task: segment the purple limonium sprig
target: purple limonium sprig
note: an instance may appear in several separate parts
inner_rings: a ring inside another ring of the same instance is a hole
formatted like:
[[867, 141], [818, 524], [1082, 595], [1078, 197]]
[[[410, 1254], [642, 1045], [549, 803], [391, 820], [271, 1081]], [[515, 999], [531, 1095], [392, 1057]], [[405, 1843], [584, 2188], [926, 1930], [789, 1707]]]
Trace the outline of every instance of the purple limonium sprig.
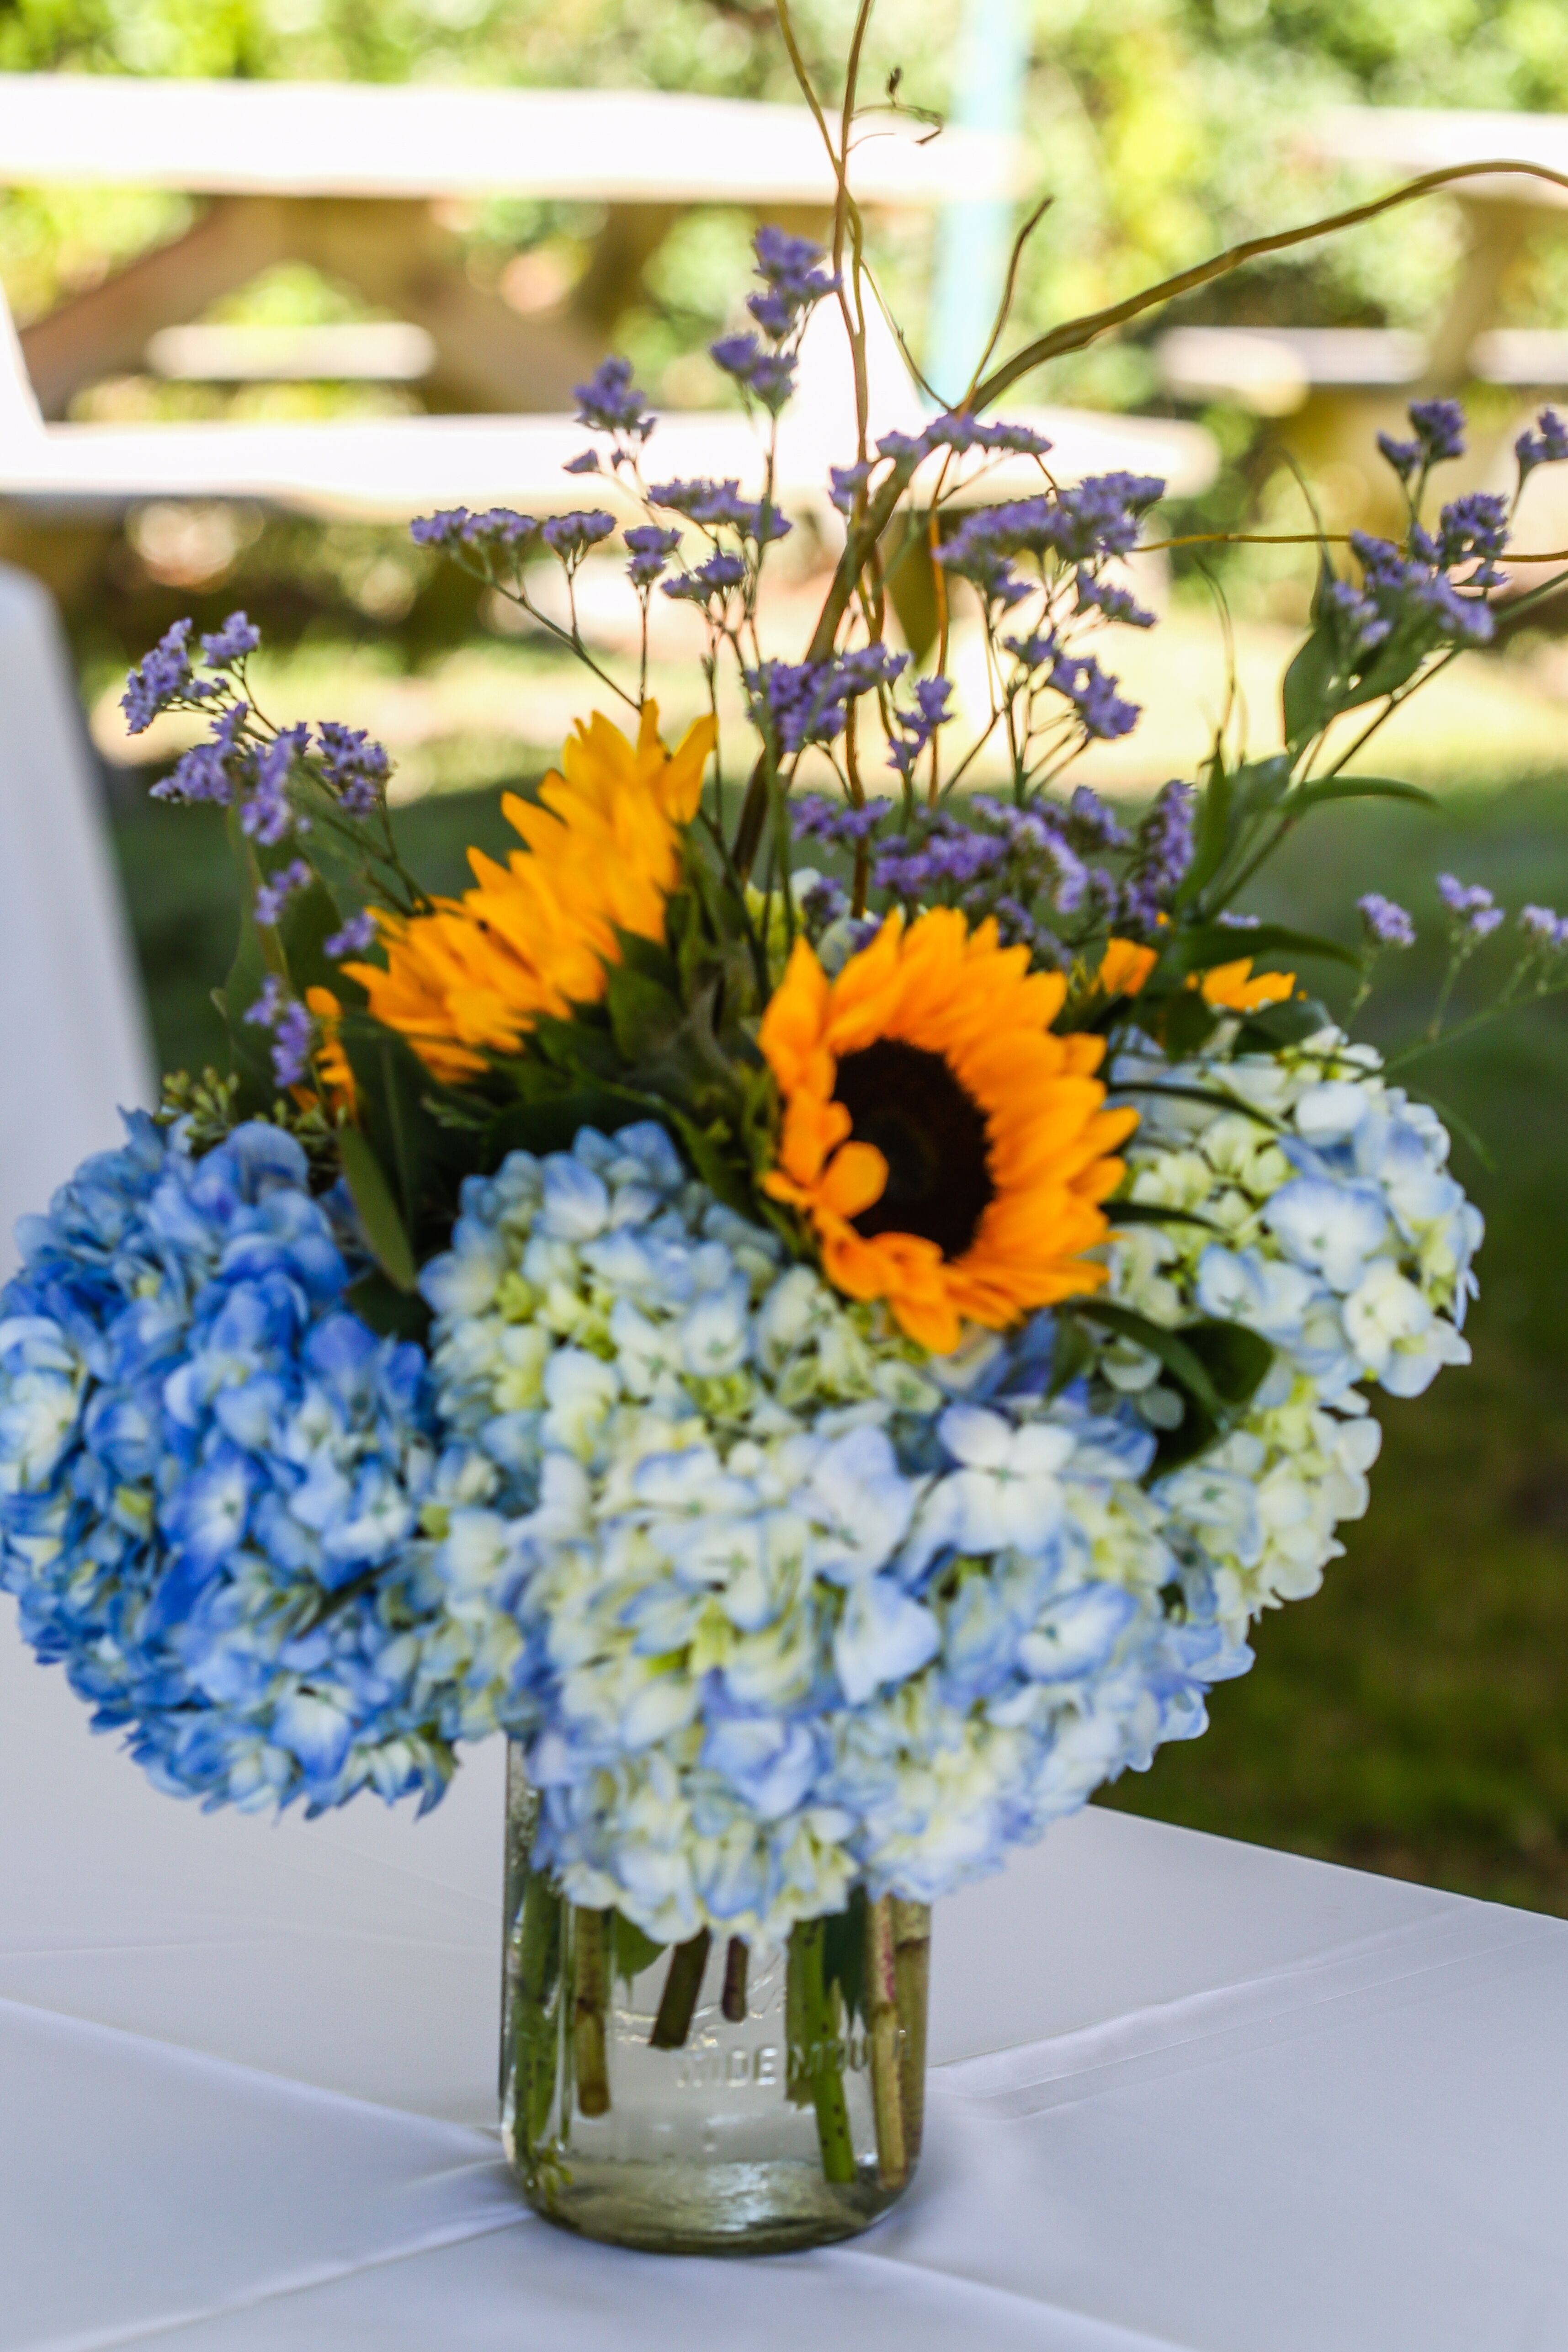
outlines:
[[316, 1027], [306, 1008], [287, 993], [277, 974], [267, 973], [261, 989], [244, 1016], [246, 1023], [272, 1030], [272, 1058], [275, 1081], [281, 1089], [300, 1085], [308, 1072]]
[[1442, 873], [1436, 877], [1438, 895], [1450, 918], [1450, 928], [1456, 937], [1475, 946], [1491, 935], [1505, 920], [1503, 910], [1497, 906], [1493, 893], [1483, 885], [1465, 886], [1452, 873]]
[[1047, 683], [1073, 706], [1085, 736], [1092, 740], [1113, 740], [1129, 733], [1136, 724], [1142, 709], [1120, 695], [1118, 680], [1105, 673], [1092, 657], [1059, 654], [1050, 672]]
[[216, 632], [205, 634], [200, 639], [203, 658], [207, 667], [216, 670], [235, 666], [258, 648], [260, 642], [259, 631], [249, 621], [245, 612], [241, 610], [230, 614]]
[[1555, 410], [1549, 406], [1538, 413], [1533, 430], [1527, 428], [1515, 440], [1514, 450], [1521, 482], [1538, 465], [1568, 461], [1568, 426]]
[[754, 501], [742, 499], [738, 480], [732, 479], [717, 483], [703, 479], [677, 480], [653, 485], [649, 491], [650, 503], [682, 514], [700, 528], [711, 531], [727, 528], [760, 547], [786, 536], [793, 526], [767, 500]]
[[246, 703], [236, 700], [214, 719], [210, 739], [184, 751], [169, 776], [152, 786], [152, 797], [183, 803], [210, 803], [222, 806], [231, 805], [247, 755], [243, 740], [249, 712]]
[[192, 624], [188, 617], [173, 623], [157, 645], [130, 674], [120, 702], [130, 734], [143, 733], [159, 715], [177, 704], [216, 693], [217, 686], [193, 678], [188, 645]]
[[352, 730], [336, 721], [320, 722], [317, 732], [323, 776], [329, 789], [336, 793], [346, 814], [359, 817], [368, 816], [375, 811], [391, 772], [391, 761], [383, 747], [371, 739], [366, 730]]
[[623, 530], [622, 540], [631, 555], [627, 569], [629, 578], [640, 592], [648, 591], [667, 569], [669, 560], [680, 546], [682, 535], [679, 530], [653, 525], [636, 525]]
[[1415, 945], [1416, 930], [1412, 918], [1406, 910], [1383, 894], [1373, 892], [1363, 896], [1356, 902], [1363, 922], [1364, 942], [1373, 949], [1407, 949]]
[[540, 529], [536, 519], [510, 509], [497, 508], [476, 513], [461, 507], [414, 519], [409, 531], [415, 543], [455, 553], [470, 549], [486, 554], [510, 553], [532, 538]]
[[1527, 904], [1521, 908], [1517, 919], [1518, 925], [1531, 950], [1553, 957], [1568, 952], [1568, 919], [1542, 905]]
[[288, 899], [298, 892], [308, 887], [312, 878], [311, 867], [302, 859], [297, 858], [258, 887], [254, 899], [256, 921], [268, 929], [278, 923]]
[[328, 936], [322, 944], [326, 955], [334, 960], [364, 953], [374, 944], [377, 935], [375, 923], [368, 912], [360, 911], [348, 918], [337, 931]]
[[892, 803], [871, 802], [859, 805], [833, 800], [821, 793], [808, 793], [790, 800], [789, 809], [792, 831], [797, 839], [818, 841], [828, 845], [856, 848], [873, 838], [880, 826], [892, 814]]
[[653, 430], [657, 418], [645, 407], [645, 397], [634, 383], [632, 362], [617, 355], [605, 360], [586, 383], [574, 387], [578, 404], [577, 421], [590, 429], [643, 443]]
[[545, 544], [570, 573], [576, 570], [591, 548], [611, 536], [616, 529], [615, 517], [603, 509], [583, 511], [575, 510], [545, 520], [540, 533]]
[[772, 659], [742, 672], [756, 721], [785, 755], [794, 755], [810, 743], [831, 743], [845, 728], [850, 703], [867, 693], [894, 683], [907, 665], [908, 656], [893, 654], [878, 644], [852, 649], [822, 662], [792, 664]]
[[888, 762], [907, 782], [917, 762], [929, 745], [937, 729], [949, 720], [952, 683], [946, 677], [937, 676], [917, 679], [915, 685], [915, 709], [894, 704], [889, 711], [894, 731], [889, 741]]
[[1192, 787], [1176, 779], [1163, 786], [1134, 836], [1133, 866], [1122, 887], [1119, 928], [1141, 936], [1153, 933], [1166, 914], [1192, 861], [1196, 797]]
[[266, 845], [276, 846], [296, 830], [297, 819], [287, 792], [297, 765], [308, 754], [309, 729], [301, 723], [281, 731], [254, 756], [254, 787], [240, 809], [240, 822], [246, 835]]
[[766, 349], [755, 333], [724, 337], [708, 346], [715, 362], [773, 416], [779, 415], [795, 390], [796, 361], [793, 355]]
[[771, 341], [779, 344], [795, 332], [809, 313], [823, 298], [838, 290], [842, 280], [821, 267], [825, 257], [823, 248], [804, 236], [795, 236], [768, 225], [757, 231], [753, 243], [757, 272], [764, 280], [763, 289], [747, 297], [747, 309], [756, 322]]
[[722, 602], [746, 583], [747, 564], [741, 556], [732, 551], [720, 550], [706, 559], [701, 565], [661, 582], [661, 593], [674, 600], [687, 601], [710, 608], [715, 602]]

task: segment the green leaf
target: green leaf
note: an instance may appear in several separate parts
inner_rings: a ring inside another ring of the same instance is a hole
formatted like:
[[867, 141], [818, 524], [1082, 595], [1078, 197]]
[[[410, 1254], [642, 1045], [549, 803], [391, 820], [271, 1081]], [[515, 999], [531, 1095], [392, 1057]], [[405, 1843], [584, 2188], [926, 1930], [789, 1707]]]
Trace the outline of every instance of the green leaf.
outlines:
[[823, 1922], [822, 1975], [825, 1988], [837, 1984], [843, 2002], [845, 2030], [864, 2009], [865, 1890], [858, 1885], [852, 1892], [846, 1911], [827, 1916]]
[[345, 1302], [379, 1336], [424, 1343], [432, 1319], [430, 1307], [417, 1292], [406, 1292], [393, 1285], [378, 1266], [359, 1277], [344, 1293]]
[[561, 1088], [506, 1106], [486, 1128], [481, 1160], [484, 1169], [494, 1169], [511, 1150], [523, 1150], [540, 1156], [570, 1149], [581, 1129], [590, 1126], [608, 1135], [649, 1115], [651, 1105], [625, 1090], [587, 1087]]
[[1320, 999], [1297, 997], [1283, 1003], [1261, 1007], [1244, 1017], [1237, 1034], [1236, 1047], [1239, 1052], [1276, 1053], [1282, 1045], [1298, 1045], [1332, 1024], [1332, 1016]]
[[1216, 1319], [1185, 1328], [1183, 1336], [1188, 1349], [1206, 1368], [1216, 1391], [1227, 1406], [1235, 1411], [1249, 1402], [1268, 1373], [1275, 1353], [1270, 1343], [1249, 1328]]
[[340, 1151], [343, 1171], [369, 1245], [386, 1278], [401, 1292], [413, 1293], [417, 1287], [417, 1268], [408, 1234], [380, 1160], [368, 1139], [358, 1128], [345, 1127], [340, 1133]]
[[685, 1023], [685, 1011], [671, 985], [643, 971], [622, 965], [610, 970], [605, 1001], [616, 1045], [627, 1065], [635, 1066], [660, 1058], [670, 1050]]
[[1105, 1209], [1113, 1227], [1143, 1223], [1159, 1224], [1176, 1223], [1200, 1227], [1219, 1234], [1225, 1230], [1212, 1221], [1195, 1213], [1171, 1208], [1154, 1202], [1130, 1200], [1105, 1203]]
[[1359, 954], [1332, 938], [1268, 922], [1246, 929], [1212, 922], [1180, 929], [1161, 958], [1160, 977], [1202, 971], [1245, 959], [1279, 955], [1322, 957], [1359, 969]]
[[277, 931], [292, 992], [303, 1001], [308, 989], [314, 986], [327, 987], [341, 999], [346, 990], [336, 963], [324, 953], [324, 940], [342, 924], [336, 899], [318, 877], [302, 891], [291, 895], [286, 902]]
[[1282, 688], [1282, 720], [1286, 744], [1296, 747], [1322, 730], [1343, 706], [1343, 682], [1332, 636], [1326, 627], [1319, 625], [1304, 642], [1286, 671]]
[[1226, 1419], [1226, 1405], [1206, 1363], [1191, 1344], [1192, 1330], [1201, 1327], [1188, 1327], [1179, 1335], [1133, 1309], [1111, 1301], [1092, 1297], [1075, 1301], [1073, 1310], [1079, 1317], [1102, 1325], [1155, 1356], [1173, 1378], [1218, 1425]]
[[433, 1082], [427, 1070], [403, 1037], [361, 1013], [346, 1009], [340, 1030], [341, 1043], [354, 1076], [361, 1124], [371, 1148], [387, 1179], [405, 1233], [417, 1233], [429, 1169], [441, 1151], [441, 1137], [424, 1104]]
[[1323, 803], [1368, 798], [1396, 799], [1415, 803], [1437, 811], [1442, 805], [1432, 793], [1398, 780], [1356, 775], [1329, 777], [1299, 786], [1290, 796], [1288, 806], [1295, 814]]
[[629, 1986], [637, 1976], [654, 1965], [666, 1947], [651, 1939], [635, 1923], [615, 1910], [611, 1920], [613, 1972]]
[[1057, 1319], [1055, 1342], [1051, 1361], [1049, 1393], [1053, 1397], [1059, 1395], [1075, 1380], [1091, 1367], [1094, 1358], [1094, 1343], [1088, 1332], [1071, 1314], [1062, 1314]]

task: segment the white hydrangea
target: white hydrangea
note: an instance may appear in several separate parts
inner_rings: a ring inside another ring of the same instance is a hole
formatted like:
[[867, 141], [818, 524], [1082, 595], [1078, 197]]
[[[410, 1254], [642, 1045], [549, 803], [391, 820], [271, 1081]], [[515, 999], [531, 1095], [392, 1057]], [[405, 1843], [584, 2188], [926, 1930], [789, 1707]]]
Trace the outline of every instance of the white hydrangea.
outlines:
[[[1333, 1528], [1363, 1514], [1380, 1434], [1358, 1382], [1369, 1381], [1399, 1397], [1420, 1395], [1443, 1366], [1470, 1360], [1462, 1326], [1483, 1221], [1448, 1169], [1448, 1137], [1434, 1112], [1386, 1081], [1375, 1051], [1328, 1029], [1273, 1056], [1214, 1054], [1177, 1066], [1126, 1055], [1115, 1076], [1143, 1116], [1127, 1150], [1129, 1197], [1194, 1220], [1130, 1227], [1112, 1245], [1113, 1295], [1167, 1328], [1201, 1316], [1247, 1326], [1271, 1342], [1277, 1360], [1239, 1427], [1222, 1443], [1158, 1484], [1168, 1538], [1182, 1559], [1208, 1571], [1220, 1617], [1238, 1636], [1260, 1610], [1317, 1591], [1325, 1564], [1343, 1551]], [[1169, 1402], [1153, 1356], [1126, 1347], [1106, 1351], [1102, 1372], [1157, 1426]]]
[[689, 1936], [701, 1925], [773, 1938], [794, 1920], [840, 1907], [855, 1881], [925, 1898], [984, 1868], [1164, 1738], [1202, 1729], [1204, 1684], [1245, 1666], [1249, 1654], [1219, 1623], [1205, 1584], [1174, 1555], [1143, 1479], [1155, 1443], [1130, 1411], [1094, 1414], [1079, 1396], [1046, 1400], [1049, 1332], [981, 1340], [936, 1367], [874, 1308], [846, 1303], [773, 1238], [687, 1181], [663, 1130], [643, 1125], [542, 1160], [515, 1153], [494, 1180], [470, 1180], [449, 1253], [425, 1269], [439, 1412], [476, 1465], [474, 1498], [451, 1510], [438, 1559], [454, 1617], [490, 1680], [469, 1702], [529, 1739], [529, 1771], [542, 1796], [540, 1850], [578, 1903], [618, 1906], [661, 1940]]

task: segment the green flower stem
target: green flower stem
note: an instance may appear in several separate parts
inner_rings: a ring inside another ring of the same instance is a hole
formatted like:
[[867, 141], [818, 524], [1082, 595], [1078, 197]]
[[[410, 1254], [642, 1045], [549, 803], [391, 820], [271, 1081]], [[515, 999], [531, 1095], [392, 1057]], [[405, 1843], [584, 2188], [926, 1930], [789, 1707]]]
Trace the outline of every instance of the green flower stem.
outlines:
[[742, 1937], [731, 1937], [727, 1948], [721, 2011], [728, 2023], [744, 2023], [747, 2014], [748, 1947]]
[[599, 2117], [610, 2112], [611, 2097], [607, 2068], [606, 2029], [608, 1979], [606, 1930], [609, 1913], [573, 1906], [574, 1999], [572, 2035], [578, 2104], [584, 2117]]
[[786, 2041], [786, 2092], [789, 2103], [799, 2107], [814, 2103], [808, 2058], [806, 1975], [800, 1927], [797, 1927], [789, 1936], [786, 1955], [785, 2022]]
[[832, 2184], [848, 2185], [855, 2181], [856, 2170], [844, 2086], [839, 1995], [836, 1985], [830, 1986], [824, 1976], [824, 1924], [821, 1919], [798, 1923], [790, 1936], [790, 1960], [800, 1977], [801, 2063], [815, 2108], [824, 2179]]
[[931, 1932], [930, 1906], [894, 1899], [891, 1902], [896, 2008], [903, 2036], [899, 2053], [906, 2166], [912, 2171], [919, 2157], [923, 2139]]
[[514, 2126], [531, 2145], [546, 2128], [554, 2092], [557, 2068], [557, 2031], [549, 2008], [559, 1976], [562, 1897], [543, 1874], [529, 1874], [524, 1894], [519, 1928], [516, 1993], [516, 2026], [517, 2062]]
[[901, 2059], [900, 2015], [897, 1994], [895, 1935], [893, 1899], [885, 1896], [866, 1906], [865, 1948], [865, 2007], [879, 2178], [881, 2186], [897, 2190], [907, 2181], [909, 2168], [904, 2121]]
[[665, 2051], [683, 2048], [687, 2041], [712, 1943], [711, 1930], [704, 1928], [695, 1937], [673, 1948], [661, 2001], [650, 2038], [651, 2046]]

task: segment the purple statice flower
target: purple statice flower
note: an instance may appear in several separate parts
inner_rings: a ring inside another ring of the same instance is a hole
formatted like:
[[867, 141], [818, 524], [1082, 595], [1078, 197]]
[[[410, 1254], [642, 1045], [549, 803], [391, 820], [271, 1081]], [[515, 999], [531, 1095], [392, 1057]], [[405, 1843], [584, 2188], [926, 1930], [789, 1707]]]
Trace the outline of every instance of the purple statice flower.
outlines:
[[1130, 837], [1101, 796], [1084, 783], [1074, 789], [1067, 808], [1067, 829], [1077, 847], [1116, 850], [1127, 847]]
[[304, 860], [297, 858], [258, 887], [254, 902], [256, 922], [267, 928], [276, 927], [289, 898], [309, 886], [312, 878], [311, 869]]
[[649, 589], [662, 575], [667, 567], [668, 560], [679, 547], [682, 535], [678, 530], [653, 525], [639, 525], [627, 528], [622, 533], [623, 543], [630, 551], [632, 559], [627, 567], [629, 578], [640, 591]]
[[1054, 663], [1063, 648], [1054, 628], [1046, 625], [1022, 636], [1009, 636], [1003, 640], [1005, 648], [1013, 653], [1025, 668], [1030, 672]]
[[247, 704], [236, 701], [215, 717], [209, 740], [186, 751], [180, 758], [171, 774], [152, 787], [152, 797], [183, 803], [210, 803], [227, 807], [233, 801], [236, 782], [235, 767], [244, 758], [242, 737], [249, 714]]
[[662, 583], [662, 593], [672, 599], [688, 601], [706, 606], [716, 599], [724, 599], [745, 583], [747, 567], [740, 555], [726, 551], [716, 551], [703, 564]]
[[890, 803], [868, 803], [858, 806], [833, 800], [821, 793], [804, 793], [789, 802], [791, 828], [796, 839], [819, 841], [830, 845], [856, 847], [873, 838], [879, 826], [891, 813]]
[[1323, 603], [1335, 620], [1337, 634], [1344, 648], [1346, 658], [1352, 660], [1373, 651], [1389, 635], [1393, 623], [1380, 612], [1375, 600], [1348, 581], [1335, 580], [1325, 588]]
[[1451, 873], [1440, 873], [1436, 879], [1438, 895], [1449, 916], [1451, 928], [1457, 939], [1477, 945], [1497, 929], [1505, 919], [1491, 891], [1483, 886], [1465, 886]]
[[743, 673], [758, 724], [771, 734], [785, 755], [795, 754], [809, 742], [831, 742], [843, 730], [850, 703], [864, 694], [893, 684], [907, 665], [908, 656], [892, 654], [881, 644], [852, 649], [822, 662], [794, 665], [772, 659]]
[[1538, 413], [1535, 431], [1526, 428], [1516, 439], [1514, 449], [1521, 481], [1538, 465], [1568, 461], [1568, 426], [1555, 410], [1549, 406]]
[[747, 297], [747, 310], [766, 335], [776, 343], [785, 341], [820, 300], [838, 289], [842, 280], [821, 267], [825, 258], [823, 248], [810, 240], [766, 225], [754, 236], [757, 272], [765, 280], [763, 289]]
[[1495, 619], [1483, 597], [1465, 594], [1445, 575], [1437, 572], [1417, 583], [1412, 600], [1416, 606], [1437, 621], [1440, 635], [1472, 646], [1489, 643], [1495, 633]]
[[741, 497], [738, 481], [732, 479], [719, 483], [697, 479], [653, 485], [648, 495], [653, 504], [682, 514], [701, 528], [712, 531], [727, 527], [759, 547], [786, 536], [792, 527], [768, 500], [749, 501]]
[[1002, 422], [986, 423], [963, 411], [938, 415], [926, 429], [922, 440], [928, 448], [942, 446], [960, 455], [977, 447], [986, 451], [1040, 456], [1046, 455], [1053, 445], [1048, 437], [1025, 425]]
[[243, 1016], [247, 1023], [273, 1030], [272, 1057], [275, 1081], [281, 1089], [298, 1086], [307, 1075], [314, 1037], [314, 1024], [305, 1006], [287, 994], [282, 982], [276, 973], [267, 974], [260, 991]]
[[128, 731], [133, 735], [146, 730], [159, 715], [177, 702], [213, 693], [215, 688], [193, 679], [188, 643], [192, 623], [187, 617], [174, 623], [140, 665], [131, 671], [120, 704], [127, 719]]
[[1119, 681], [1103, 672], [1095, 659], [1064, 653], [1058, 656], [1049, 676], [1048, 684], [1073, 704], [1086, 736], [1092, 740], [1113, 740], [1132, 731], [1140, 715], [1140, 707], [1123, 698], [1118, 692]]
[[611, 536], [616, 528], [615, 518], [606, 510], [576, 510], [547, 520], [541, 530], [545, 544], [570, 572], [575, 570], [591, 547]]
[[831, 501], [841, 513], [847, 516], [852, 513], [857, 498], [867, 483], [873, 469], [873, 461], [866, 460], [846, 467], [830, 467]]
[[317, 732], [324, 781], [338, 796], [346, 814], [359, 818], [371, 814], [378, 805], [391, 771], [390, 758], [382, 746], [370, 739], [367, 730], [351, 730], [337, 721], [320, 722]]
[[1139, 605], [1128, 589], [1123, 585], [1096, 577], [1081, 569], [1074, 575], [1077, 611], [1097, 609], [1109, 620], [1141, 629], [1155, 626], [1155, 617], [1153, 612]]
[[629, 437], [640, 443], [649, 438], [657, 419], [644, 408], [644, 396], [634, 384], [632, 362], [622, 357], [612, 357], [603, 362], [588, 382], [574, 387], [578, 403], [577, 421], [596, 431]]
[[748, 333], [719, 339], [709, 346], [710, 354], [718, 366], [772, 415], [778, 415], [795, 390], [796, 360], [791, 356], [765, 349], [756, 334]]
[[1416, 940], [1415, 925], [1407, 911], [1382, 894], [1374, 892], [1364, 895], [1356, 902], [1363, 922], [1364, 940], [1368, 947], [1405, 949], [1412, 947]]
[[591, 447], [580, 452], [573, 457], [564, 462], [563, 470], [575, 475], [599, 474], [601, 470], [601, 459], [598, 451]]
[[1135, 547], [1142, 516], [1165, 495], [1166, 485], [1163, 479], [1114, 471], [1061, 489], [1054, 500], [1059, 518], [1052, 538], [1058, 553], [1068, 562], [1083, 564], [1103, 556], [1127, 554]]
[[245, 1013], [244, 1018], [248, 1024], [271, 1028], [275, 1027], [286, 1000], [283, 982], [277, 973], [268, 972], [264, 978], [261, 989]]
[[1474, 491], [1445, 505], [1440, 513], [1436, 562], [1447, 570], [1474, 558], [1481, 559], [1477, 569], [1469, 575], [1468, 584], [1490, 586], [1501, 583], [1505, 576], [1492, 561], [1505, 549], [1511, 533], [1508, 502], [1499, 495]]
[[281, 731], [254, 759], [254, 789], [240, 808], [240, 823], [247, 835], [268, 846], [277, 846], [295, 828], [295, 815], [288, 799], [288, 785], [297, 763], [307, 756], [309, 747], [309, 730], [303, 723]]
[[919, 459], [927, 455], [936, 445], [931, 439], [928, 431], [915, 436], [895, 429], [878, 439], [875, 446], [879, 457], [895, 462], [905, 459]]
[[1427, 467], [1462, 457], [1466, 446], [1464, 438], [1465, 420], [1462, 405], [1451, 399], [1437, 398], [1412, 403], [1406, 412]]
[[211, 668], [221, 669], [233, 666], [258, 648], [260, 642], [259, 631], [250, 622], [242, 609], [230, 614], [216, 632], [204, 635], [200, 641], [204, 660]]
[[942, 676], [919, 678], [915, 685], [915, 706], [914, 709], [893, 705], [890, 714], [894, 732], [889, 741], [888, 764], [907, 781], [936, 732], [953, 715], [947, 707], [952, 694], [952, 683]]
[[410, 535], [416, 544], [449, 550], [460, 547], [464, 542], [465, 530], [472, 519], [468, 509], [460, 507], [450, 509], [440, 509], [429, 515], [416, 518], [410, 523]]
[[327, 937], [323, 943], [324, 953], [334, 960], [363, 953], [374, 945], [377, 934], [374, 921], [367, 911], [360, 911], [347, 918], [340, 929]]
[[282, 1007], [274, 1028], [272, 1055], [275, 1081], [281, 1089], [299, 1086], [307, 1076], [314, 1038], [315, 1024], [303, 1004], [292, 1000]]
[[1154, 932], [1174, 897], [1192, 860], [1196, 797], [1192, 787], [1175, 779], [1163, 787], [1139, 825], [1134, 840], [1133, 866], [1123, 886], [1118, 927], [1141, 935]]
[[1558, 915], [1552, 908], [1537, 904], [1527, 904], [1521, 908], [1517, 919], [1519, 927], [1531, 948], [1551, 954], [1568, 952], [1568, 919]]
[[1402, 481], [1406, 483], [1421, 466], [1423, 451], [1420, 441], [1401, 439], [1381, 430], [1376, 436], [1376, 446]]

